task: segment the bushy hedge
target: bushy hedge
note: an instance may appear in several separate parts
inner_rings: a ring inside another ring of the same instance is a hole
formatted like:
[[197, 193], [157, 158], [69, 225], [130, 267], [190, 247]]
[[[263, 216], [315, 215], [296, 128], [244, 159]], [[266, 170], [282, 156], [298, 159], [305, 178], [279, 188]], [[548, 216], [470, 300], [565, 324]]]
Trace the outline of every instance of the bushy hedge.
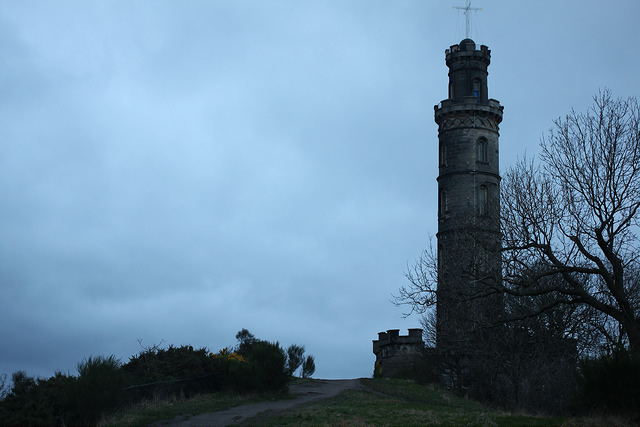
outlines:
[[105, 411], [116, 407], [124, 398], [122, 391], [125, 381], [125, 373], [121, 370], [120, 361], [115, 356], [103, 357], [89, 357], [78, 364], [78, 376], [72, 388], [72, 400], [66, 408], [73, 407], [81, 424], [93, 424], [98, 421], [101, 414]]
[[65, 425], [71, 423], [81, 423], [77, 413], [72, 413], [77, 406], [74, 402], [77, 378], [59, 373], [46, 380], [29, 377], [21, 370], [12, 375], [13, 387], [0, 404], [0, 419], [2, 425], [22, 425], [26, 426], [41, 425]]
[[221, 390], [224, 384], [222, 367], [220, 361], [216, 358], [205, 348], [195, 349], [191, 346], [169, 347], [165, 349], [154, 346], [143, 350], [138, 355], [131, 357], [129, 362], [123, 365], [122, 369], [126, 375], [128, 385], [126, 389], [130, 400], [140, 399], [145, 397], [181, 394], [188, 397], [195, 394]]
[[578, 402], [583, 408], [592, 412], [599, 412], [630, 415], [640, 418], [640, 357], [633, 357], [631, 353], [625, 350], [619, 350], [596, 359], [587, 359], [580, 361], [578, 375]]
[[245, 329], [237, 335], [239, 343], [235, 350], [224, 349], [214, 354], [205, 348], [195, 349], [189, 346], [161, 348], [157, 346], [145, 348], [123, 365], [115, 356], [103, 357], [89, 357], [78, 364], [78, 377], [59, 373], [48, 379], [35, 379], [20, 371], [12, 375], [13, 385], [9, 393], [0, 400], [0, 425], [95, 425], [103, 415], [121, 405], [128, 404], [150, 397], [178, 395], [187, 397], [195, 394], [226, 390], [234, 392], [278, 392], [286, 390], [291, 377], [288, 369], [287, 354], [278, 344], [256, 339]]
[[0, 419], [3, 425], [60, 425], [79, 424], [88, 425], [95, 424], [103, 413], [117, 406], [122, 400], [122, 390], [125, 379], [118, 360], [112, 356], [89, 358], [78, 364], [78, 377], [57, 373], [48, 379], [34, 379], [21, 370], [12, 375], [13, 386], [10, 392], [0, 403]]

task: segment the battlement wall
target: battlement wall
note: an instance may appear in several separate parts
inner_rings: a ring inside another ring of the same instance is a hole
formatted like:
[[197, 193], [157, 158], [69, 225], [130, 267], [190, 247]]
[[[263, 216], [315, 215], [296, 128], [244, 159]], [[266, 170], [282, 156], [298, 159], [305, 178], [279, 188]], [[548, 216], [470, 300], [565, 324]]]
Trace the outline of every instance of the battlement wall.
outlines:
[[409, 334], [405, 336], [401, 336], [399, 333], [399, 329], [391, 329], [387, 331], [378, 333], [378, 340], [373, 340], [373, 350], [376, 355], [379, 352], [385, 347], [391, 354], [392, 353], [391, 349], [395, 348], [399, 349], [404, 346], [412, 346], [419, 345], [424, 346], [424, 343], [422, 339], [422, 329], [408, 329]]
[[476, 44], [470, 40], [469, 42], [460, 44], [455, 44], [449, 47], [451, 48], [445, 50], [445, 54], [447, 55], [451, 53], [459, 52], [464, 51], [471, 51], [482, 52], [488, 54], [491, 52], [487, 45], [480, 45], [480, 49], [476, 49]]
[[408, 329], [408, 335], [399, 335], [399, 329], [392, 329], [378, 333], [378, 340], [373, 340], [373, 352], [376, 356], [376, 365], [384, 377], [392, 377], [401, 375], [403, 371], [410, 369], [416, 359], [424, 355], [425, 345], [422, 336], [422, 329]]

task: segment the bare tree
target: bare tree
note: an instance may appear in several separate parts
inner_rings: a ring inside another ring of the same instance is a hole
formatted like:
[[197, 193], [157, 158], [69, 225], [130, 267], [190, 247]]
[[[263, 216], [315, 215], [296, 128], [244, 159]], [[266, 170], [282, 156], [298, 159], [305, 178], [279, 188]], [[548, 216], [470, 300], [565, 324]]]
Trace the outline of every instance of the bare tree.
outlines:
[[[566, 117], [556, 120], [553, 127], [541, 143], [541, 166], [526, 158], [505, 172], [501, 186], [502, 277], [498, 282], [477, 277], [478, 281], [494, 287], [493, 291], [521, 297], [539, 297], [539, 304], [532, 305], [528, 313], [519, 313], [518, 320], [534, 316], [563, 306], [572, 318], [572, 328], [567, 329], [567, 335], [577, 337], [585, 352], [601, 346], [629, 346], [636, 352], [640, 351], [640, 240], [638, 236], [640, 200], [640, 114], [637, 98], [613, 99], [609, 91], [605, 90], [594, 97], [594, 105], [585, 113], [570, 112]], [[446, 273], [434, 247], [430, 245], [407, 271], [408, 285], [401, 287], [395, 299], [396, 305], [410, 305], [410, 313], [423, 314], [438, 302], [438, 279]], [[479, 296], [466, 293], [461, 299], [473, 299]], [[482, 294], [490, 294], [493, 290], [481, 287]]]
[[4, 398], [8, 395], [10, 391], [10, 387], [7, 378], [7, 374], [5, 373], [1, 375], [0, 376], [0, 401], [4, 400]]
[[[617, 323], [633, 352], [640, 352], [640, 289], [638, 277], [639, 243], [638, 234], [640, 199], [640, 115], [637, 98], [613, 99], [609, 91], [605, 90], [594, 97], [594, 105], [585, 113], [570, 112], [566, 117], [555, 121], [554, 126], [542, 141], [541, 167], [525, 159], [504, 173], [501, 196], [501, 227], [503, 235], [503, 291], [513, 295], [550, 297], [547, 305], [541, 308], [541, 312], [559, 305], [586, 305]], [[563, 280], [545, 280], [556, 276]]]
[[[422, 251], [415, 263], [406, 269], [405, 276], [409, 282], [407, 286], [402, 286], [393, 301], [396, 306], [408, 305], [411, 309], [403, 315], [407, 317], [414, 313], [420, 314], [424, 314], [431, 308], [436, 306], [437, 300], [438, 268], [438, 255], [433, 245], [432, 237], [429, 242], [429, 248]], [[433, 319], [434, 323], [433, 342], [435, 347], [435, 319]]]

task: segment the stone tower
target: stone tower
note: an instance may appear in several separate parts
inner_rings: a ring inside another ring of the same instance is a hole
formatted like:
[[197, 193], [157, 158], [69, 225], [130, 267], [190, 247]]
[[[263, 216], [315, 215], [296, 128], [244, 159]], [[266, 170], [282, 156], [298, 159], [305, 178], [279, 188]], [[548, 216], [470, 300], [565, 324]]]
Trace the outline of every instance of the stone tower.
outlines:
[[484, 44], [478, 49], [472, 39], [465, 39], [445, 51], [446, 64], [449, 69], [448, 99], [435, 106], [435, 120], [438, 125], [439, 152], [438, 201], [438, 289], [436, 324], [438, 348], [462, 354], [472, 353], [477, 340], [481, 339], [485, 324], [501, 312], [502, 300], [491, 292], [492, 285], [500, 280], [499, 174], [498, 151], [499, 125], [502, 119], [503, 109], [499, 102], [488, 97], [487, 70], [490, 60], [490, 50]]
[[374, 375], [386, 377], [396, 377], [405, 375], [414, 371], [415, 365], [420, 363], [425, 355], [425, 346], [422, 336], [422, 329], [408, 329], [409, 334], [406, 336], [399, 335], [399, 329], [394, 329], [384, 332], [379, 332], [378, 340], [373, 340], [373, 351], [376, 356], [376, 362], [374, 371]]

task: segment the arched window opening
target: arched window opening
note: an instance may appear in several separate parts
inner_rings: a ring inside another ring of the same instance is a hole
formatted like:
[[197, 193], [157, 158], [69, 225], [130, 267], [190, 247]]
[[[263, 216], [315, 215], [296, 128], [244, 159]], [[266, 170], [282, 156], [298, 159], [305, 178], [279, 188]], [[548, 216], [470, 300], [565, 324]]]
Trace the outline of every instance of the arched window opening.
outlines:
[[449, 99], [453, 99], [453, 82], [451, 82], [449, 83], [448, 92], [448, 97]]
[[442, 144], [440, 144], [439, 151], [439, 165], [442, 166], [446, 166], [446, 145]]
[[488, 162], [488, 142], [486, 138], [482, 137], [477, 140], [477, 147], [476, 160], [479, 162]]
[[482, 185], [477, 189], [477, 209], [479, 215], [488, 215], [488, 191], [486, 186]]
[[441, 216], [442, 216], [446, 215], [449, 211], [448, 201], [447, 194], [445, 190], [440, 190], [439, 205], [439, 211]]
[[479, 103], [480, 93], [480, 80], [478, 79], [474, 79], [473, 82], [473, 97], [477, 98]]

